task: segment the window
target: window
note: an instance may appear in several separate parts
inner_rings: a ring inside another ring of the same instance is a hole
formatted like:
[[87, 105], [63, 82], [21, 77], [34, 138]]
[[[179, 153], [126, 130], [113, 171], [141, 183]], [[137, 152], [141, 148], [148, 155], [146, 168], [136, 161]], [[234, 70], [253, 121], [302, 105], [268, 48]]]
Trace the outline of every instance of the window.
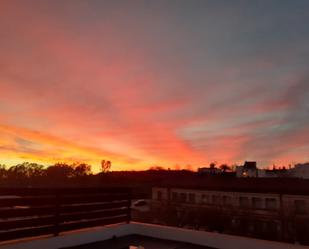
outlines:
[[295, 200], [294, 203], [294, 209], [296, 214], [304, 214], [308, 213], [306, 211], [306, 204], [305, 200]]
[[266, 198], [265, 201], [265, 205], [266, 209], [272, 210], [277, 209], [277, 203], [276, 199], [272, 198]]
[[213, 195], [212, 198], [212, 204], [217, 205], [221, 204], [220, 203], [220, 196]]
[[253, 204], [253, 208], [258, 209], [262, 209], [263, 207], [263, 203], [262, 198], [254, 197], [252, 199]]
[[162, 200], [162, 192], [161, 191], [157, 191], [157, 200]]
[[226, 206], [230, 206], [232, 203], [232, 198], [229, 196], [223, 196], [223, 204]]
[[195, 203], [195, 194], [191, 193], [189, 195], [189, 202], [191, 203]]
[[246, 208], [250, 207], [250, 205], [249, 198], [247, 197], [240, 197], [239, 200], [240, 207]]
[[260, 235], [267, 232], [267, 223], [265, 221], [259, 220], [255, 220], [254, 223], [254, 232], [258, 235]]
[[178, 193], [176, 192], [172, 192], [172, 201], [176, 201], [174, 202], [178, 201]]
[[182, 202], [186, 202], [186, 193], [181, 193], [180, 196], [180, 201]]
[[274, 221], [271, 221], [267, 222], [267, 227], [268, 233], [273, 234], [274, 234], [274, 235], [278, 233], [279, 229], [279, 225], [275, 222]]
[[209, 203], [209, 196], [204, 194], [203, 194], [201, 198], [201, 203], [204, 203], [205, 204]]

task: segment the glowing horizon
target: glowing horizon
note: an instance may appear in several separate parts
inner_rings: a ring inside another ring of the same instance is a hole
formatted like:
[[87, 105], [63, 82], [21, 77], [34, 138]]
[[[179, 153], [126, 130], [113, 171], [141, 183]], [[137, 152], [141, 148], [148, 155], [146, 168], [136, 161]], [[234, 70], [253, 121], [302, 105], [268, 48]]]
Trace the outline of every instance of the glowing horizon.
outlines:
[[309, 161], [309, 79], [308, 75], [309, 35], [308, 29], [309, 17], [305, 11], [309, 6], [309, 1], [232, 2], [214, 1], [107, 1], [70, 1], [1, 1], [0, 6], [0, 154], [0, 162], [9, 165], [26, 161], [48, 164], [61, 161], [65, 162], [80, 161], [92, 164], [97, 172], [101, 159], [112, 160], [112, 170], [143, 170], [155, 165], [172, 168], [201, 167], [214, 161], [231, 164], [251, 160], [257, 161], [260, 168], [274, 164], [285, 165]]

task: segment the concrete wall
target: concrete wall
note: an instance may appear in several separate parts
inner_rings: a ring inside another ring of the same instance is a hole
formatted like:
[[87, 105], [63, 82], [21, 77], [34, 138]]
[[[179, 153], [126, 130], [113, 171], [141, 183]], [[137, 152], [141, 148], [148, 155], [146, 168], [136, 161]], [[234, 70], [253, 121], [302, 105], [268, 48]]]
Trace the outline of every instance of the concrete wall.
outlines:
[[43, 236], [38, 238], [22, 239], [12, 241], [0, 244], [0, 249], [57, 249], [63, 247], [67, 247], [90, 243], [109, 239], [115, 236], [125, 236], [131, 234], [130, 224], [116, 224], [106, 226], [80, 230], [69, 232], [64, 233], [58, 236]]
[[114, 236], [119, 236], [117, 237], [133, 234], [137, 234], [151, 237], [161, 239], [173, 240], [222, 249], [273, 249], [308, 249], [308, 247], [284, 243], [261, 240], [248, 238], [201, 231], [191, 230], [179, 228], [148, 224], [140, 223], [132, 223], [128, 224], [121, 224], [89, 229], [82, 231], [76, 231], [71, 233], [67, 233], [60, 236], [36, 239], [32, 239], [27, 241], [20, 241], [0, 246], [0, 249], [56, 249], [62, 247], [76, 246], [78, 245], [101, 241], [112, 238]]
[[230, 235], [200, 231], [179, 228], [149, 224], [133, 223], [132, 226], [133, 230], [138, 234], [151, 237], [185, 242], [199, 245], [212, 247], [220, 249], [283, 249], [298, 249], [302, 248], [304, 249], [309, 247], [297, 245], [285, 243], [262, 240]]

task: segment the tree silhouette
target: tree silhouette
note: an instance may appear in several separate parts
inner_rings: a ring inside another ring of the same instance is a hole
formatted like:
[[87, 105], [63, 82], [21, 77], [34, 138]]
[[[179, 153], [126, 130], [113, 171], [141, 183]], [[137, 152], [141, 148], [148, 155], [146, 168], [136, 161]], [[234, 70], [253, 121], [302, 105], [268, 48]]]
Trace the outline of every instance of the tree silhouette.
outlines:
[[74, 163], [72, 166], [74, 170], [74, 176], [78, 177], [87, 176], [85, 175], [90, 175], [91, 173], [91, 165], [84, 163]]
[[101, 171], [102, 173], [106, 173], [110, 170], [111, 166], [111, 161], [102, 160], [101, 163]]
[[208, 168], [214, 169], [216, 166], [216, 162], [212, 162], [211, 164], [210, 162], [210, 167]]
[[57, 179], [61, 179], [70, 178], [74, 176], [74, 169], [72, 166], [65, 163], [56, 163], [55, 165], [49, 166], [46, 170], [46, 175], [49, 177]]
[[9, 168], [7, 172], [9, 177], [18, 178], [16, 179], [27, 178], [38, 177], [43, 176], [44, 172], [44, 166], [36, 163], [23, 162], [25, 163], [18, 164]]
[[164, 167], [160, 166], [152, 166], [148, 169], [154, 171], [164, 171], [165, 170]]
[[7, 169], [6, 165], [2, 164], [0, 164], [0, 179], [3, 179], [7, 177]]
[[222, 166], [221, 164], [219, 168], [225, 173], [227, 171], [231, 171], [231, 167], [226, 164], [222, 164]]

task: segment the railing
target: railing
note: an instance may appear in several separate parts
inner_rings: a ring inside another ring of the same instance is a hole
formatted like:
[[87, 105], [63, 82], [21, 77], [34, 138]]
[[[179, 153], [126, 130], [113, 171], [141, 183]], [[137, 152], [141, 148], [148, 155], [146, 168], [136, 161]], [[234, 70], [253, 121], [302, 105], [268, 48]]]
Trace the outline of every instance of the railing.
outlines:
[[77, 189], [79, 188], [53, 189], [24, 188], [22, 189], [0, 189], [0, 241], [43, 235], [54, 234], [56, 237], [60, 232], [77, 229], [96, 226], [126, 222], [130, 222], [130, 208], [131, 198], [129, 189], [119, 188], [101, 189], [103, 188], [91, 188]]

